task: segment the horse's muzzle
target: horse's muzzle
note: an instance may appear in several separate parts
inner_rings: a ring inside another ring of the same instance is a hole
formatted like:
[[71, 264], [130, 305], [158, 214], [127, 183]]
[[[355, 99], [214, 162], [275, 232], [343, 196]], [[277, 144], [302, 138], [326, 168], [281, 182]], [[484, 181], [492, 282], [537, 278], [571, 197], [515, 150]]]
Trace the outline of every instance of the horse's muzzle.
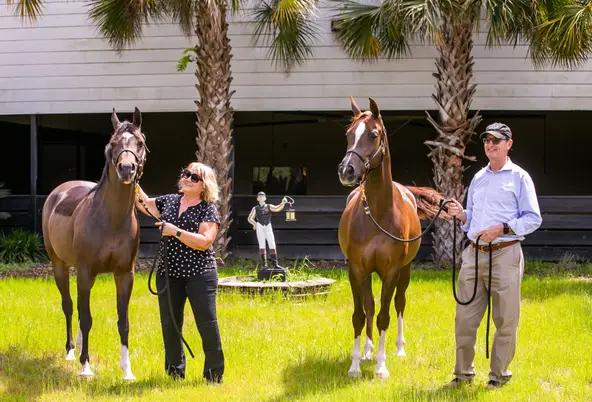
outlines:
[[338, 165], [338, 174], [340, 181], [342, 185], [350, 187], [354, 187], [358, 183], [360, 175], [356, 174], [356, 170], [354, 166], [350, 163], [343, 163], [343, 162]]
[[135, 178], [137, 170], [137, 166], [135, 163], [124, 162], [117, 164], [117, 172], [120, 180], [126, 184], [129, 184], [133, 182]]

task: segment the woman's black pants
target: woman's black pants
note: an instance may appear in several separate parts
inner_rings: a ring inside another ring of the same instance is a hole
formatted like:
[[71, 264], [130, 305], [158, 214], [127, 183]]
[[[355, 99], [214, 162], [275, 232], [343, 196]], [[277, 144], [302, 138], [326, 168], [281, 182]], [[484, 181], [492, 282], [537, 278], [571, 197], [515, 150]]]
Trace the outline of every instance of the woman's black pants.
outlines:
[[[186, 298], [189, 300], [201, 338], [205, 359], [203, 374], [207, 381], [221, 382], [224, 371], [224, 357], [222, 349], [216, 311], [216, 299], [218, 280], [217, 270], [214, 269], [203, 274], [194, 276], [190, 278], [169, 278], [169, 287], [172, 309], [175, 320], [180, 330], [182, 330], [184, 309]], [[171, 377], [185, 378], [186, 361], [181, 338], [177, 332], [171, 319], [167, 293], [163, 292], [158, 297], [163, 338], [165, 350], [165, 370]], [[165, 277], [159, 274], [156, 277], [156, 283], [159, 293], [165, 286]]]

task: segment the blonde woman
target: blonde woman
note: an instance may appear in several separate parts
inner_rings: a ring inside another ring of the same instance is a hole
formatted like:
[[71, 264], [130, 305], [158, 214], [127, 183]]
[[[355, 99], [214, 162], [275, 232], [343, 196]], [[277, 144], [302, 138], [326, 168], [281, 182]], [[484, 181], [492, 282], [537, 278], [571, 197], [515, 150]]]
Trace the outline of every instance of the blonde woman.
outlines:
[[[179, 193], [150, 198], [140, 188], [138, 195], [152, 214], [164, 221], [155, 223], [159, 227], [164, 224], [163, 235], [169, 237], [167, 253], [167, 259], [169, 274], [169, 288], [174, 318], [182, 331], [185, 300], [189, 300], [202, 341], [205, 358], [203, 376], [210, 383], [221, 383], [224, 370], [224, 360], [216, 313], [216, 298], [218, 279], [216, 259], [212, 245], [217, 235], [220, 218], [218, 211], [214, 203], [218, 200], [218, 187], [214, 171], [209, 166], [196, 162], [192, 162], [182, 170], [178, 183]], [[165, 350], [165, 370], [172, 378], [184, 379], [186, 361], [180, 336], [176, 331], [171, 320], [166, 292], [162, 292], [158, 297], [163, 338]], [[165, 287], [164, 261], [162, 257], [158, 265], [156, 284], [159, 294]], [[136, 201], [137, 209], [149, 216], [140, 202]], [[159, 250], [161, 257], [164, 250]]]

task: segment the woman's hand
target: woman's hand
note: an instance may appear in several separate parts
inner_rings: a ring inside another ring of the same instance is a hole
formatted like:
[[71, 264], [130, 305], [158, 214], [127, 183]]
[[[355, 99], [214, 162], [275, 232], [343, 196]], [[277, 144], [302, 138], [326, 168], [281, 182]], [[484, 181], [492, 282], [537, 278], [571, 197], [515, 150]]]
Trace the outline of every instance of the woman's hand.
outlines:
[[155, 225], [160, 228], [160, 227], [164, 225], [164, 230], [163, 228], [162, 235], [165, 236], [175, 236], [177, 232], [180, 229], [174, 225], [170, 223], [162, 222], [156, 222]]

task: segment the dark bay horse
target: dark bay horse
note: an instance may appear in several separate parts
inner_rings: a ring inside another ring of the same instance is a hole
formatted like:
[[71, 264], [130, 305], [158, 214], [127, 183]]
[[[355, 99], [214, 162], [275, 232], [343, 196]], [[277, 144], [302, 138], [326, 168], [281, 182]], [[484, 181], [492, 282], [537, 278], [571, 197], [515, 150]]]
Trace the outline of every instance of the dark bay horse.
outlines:
[[128, 307], [134, 280], [134, 267], [139, 245], [139, 227], [134, 205], [134, 186], [142, 174], [146, 157], [145, 137], [141, 130], [142, 113], [135, 107], [133, 122], [120, 122], [114, 109], [111, 118], [114, 130], [105, 150], [106, 163], [101, 177], [98, 183], [83, 181], [69, 181], [61, 184], [50, 193], [43, 207], [42, 221], [44, 244], [53, 265], [55, 281], [61, 294], [63, 311], [66, 319], [66, 360], [75, 360], [72, 327], [73, 306], [69, 285], [69, 267], [75, 267], [77, 278], [77, 302], [79, 321], [77, 340], [82, 367], [81, 376], [93, 376], [89, 361], [89, 332], [92, 326], [90, 307], [90, 292], [97, 275], [103, 273], [113, 273], [116, 285], [118, 320], [121, 348], [120, 364], [126, 380], [135, 379], [131, 369], [128, 347], [128, 334], [129, 330]]
[[[390, 321], [389, 307], [396, 288], [395, 305], [398, 321], [397, 356], [405, 356], [404, 346], [403, 317], [406, 302], [405, 293], [410, 280], [410, 266], [419, 249], [420, 241], [406, 242], [395, 241], [381, 231], [366, 213], [362, 200], [366, 198], [371, 215], [378, 224], [392, 235], [405, 239], [413, 238], [421, 233], [420, 219], [436, 217], [442, 197], [435, 189], [405, 186], [392, 181], [391, 160], [386, 130], [377, 103], [370, 97], [370, 111], [362, 112], [351, 97], [353, 116], [352, 122], [347, 130], [347, 152], [338, 168], [339, 179], [344, 186], [356, 187], [348, 197], [346, 206], [340, 220], [338, 234], [341, 250], [348, 260], [349, 277], [354, 303], [352, 319], [354, 330], [354, 348], [352, 354], [352, 364], [348, 372], [351, 377], [361, 377], [360, 359], [372, 359], [373, 348], [372, 333], [375, 308], [371, 283], [372, 273], [376, 272], [382, 282], [382, 290], [380, 300], [380, 311], [377, 317], [377, 326], [380, 336], [376, 359], [378, 365], [376, 375], [381, 378], [387, 378], [389, 373], [386, 367], [386, 334]], [[367, 335], [363, 355], [361, 349], [360, 336], [365, 324]]]

